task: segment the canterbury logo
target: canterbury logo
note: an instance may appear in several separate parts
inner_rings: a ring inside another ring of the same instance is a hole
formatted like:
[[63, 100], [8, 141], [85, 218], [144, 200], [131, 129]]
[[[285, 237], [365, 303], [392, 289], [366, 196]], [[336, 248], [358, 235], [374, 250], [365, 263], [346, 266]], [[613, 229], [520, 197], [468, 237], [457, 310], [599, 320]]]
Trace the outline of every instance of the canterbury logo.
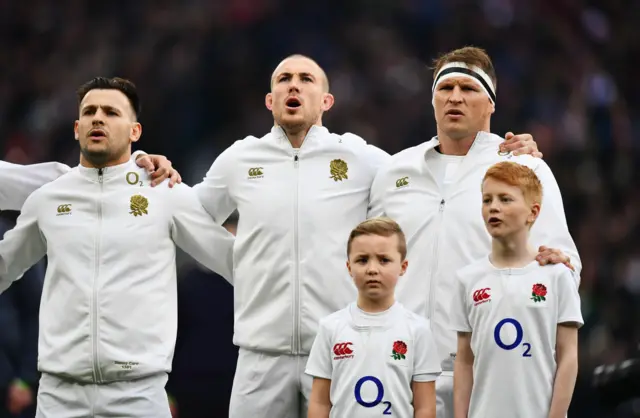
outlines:
[[343, 343], [338, 343], [334, 345], [333, 350], [334, 354], [337, 356], [344, 356], [353, 354], [353, 350], [349, 347], [353, 344], [350, 342], [347, 342]]
[[404, 177], [397, 180], [396, 181], [396, 187], [398, 188], [406, 186], [409, 184], [408, 177]]
[[490, 299], [490, 295], [488, 292], [492, 289], [488, 288], [482, 288], [484, 289], [479, 289], [473, 292], [473, 299], [476, 305], [480, 303], [482, 303]]
[[57, 208], [58, 215], [63, 215], [67, 214], [71, 212], [71, 204], [61, 204], [63, 205], [59, 205]]
[[252, 177], [262, 176], [263, 174], [263, 167], [257, 167], [253, 168], [250, 168], [248, 171], [249, 176]]

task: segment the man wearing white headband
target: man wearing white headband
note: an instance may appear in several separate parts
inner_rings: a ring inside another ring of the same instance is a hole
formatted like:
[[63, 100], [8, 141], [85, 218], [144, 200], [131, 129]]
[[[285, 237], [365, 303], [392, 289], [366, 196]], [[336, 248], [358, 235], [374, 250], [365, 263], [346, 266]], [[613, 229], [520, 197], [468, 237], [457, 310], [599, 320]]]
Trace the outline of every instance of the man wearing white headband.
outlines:
[[430, 319], [431, 325], [441, 359], [443, 372], [436, 384], [438, 418], [453, 417], [453, 374], [457, 348], [456, 333], [449, 324], [449, 308], [453, 293], [454, 277], [457, 270], [490, 253], [491, 241], [481, 214], [482, 200], [480, 186], [486, 170], [493, 164], [503, 160], [510, 160], [530, 167], [535, 171], [544, 188], [544, 200], [540, 216], [531, 231], [531, 242], [540, 247], [537, 259], [540, 265], [562, 263], [575, 269], [575, 278], [579, 280], [580, 260], [566, 223], [561, 194], [551, 170], [542, 159], [504, 149], [504, 138], [490, 133], [490, 120], [496, 105], [496, 76], [491, 60], [483, 50], [467, 46], [444, 55], [436, 61], [432, 100], [437, 126], [437, 136], [422, 144], [394, 155], [389, 163], [379, 170], [372, 186], [370, 216], [386, 215], [398, 222], [407, 235], [409, 268], [396, 289], [397, 299], [407, 308]]

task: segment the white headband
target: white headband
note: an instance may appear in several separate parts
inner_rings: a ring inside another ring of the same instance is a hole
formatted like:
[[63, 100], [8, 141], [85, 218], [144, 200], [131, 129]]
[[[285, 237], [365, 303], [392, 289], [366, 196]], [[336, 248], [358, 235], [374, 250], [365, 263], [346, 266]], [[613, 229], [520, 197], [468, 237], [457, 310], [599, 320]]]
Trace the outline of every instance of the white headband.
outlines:
[[475, 81], [488, 96], [495, 106], [496, 101], [495, 88], [491, 79], [484, 70], [476, 66], [472, 66], [462, 62], [453, 62], [445, 65], [440, 69], [435, 78], [432, 88], [432, 95], [435, 91], [438, 84], [443, 81], [453, 77], [465, 77]]

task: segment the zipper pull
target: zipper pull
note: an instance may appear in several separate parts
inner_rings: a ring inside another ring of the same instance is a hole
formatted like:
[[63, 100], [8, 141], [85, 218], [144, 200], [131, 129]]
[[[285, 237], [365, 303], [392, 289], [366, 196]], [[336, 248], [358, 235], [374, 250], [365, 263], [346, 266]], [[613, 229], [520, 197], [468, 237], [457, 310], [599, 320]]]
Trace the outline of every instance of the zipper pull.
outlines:
[[299, 157], [297, 153], [295, 153], [294, 156], [294, 167], [296, 167], [297, 168], [299, 160]]
[[103, 181], [103, 168], [99, 168], [98, 173], [98, 179], [101, 184]]
[[439, 211], [442, 212], [443, 212], [445, 204], [445, 200], [443, 199], [442, 199], [439, 206]]

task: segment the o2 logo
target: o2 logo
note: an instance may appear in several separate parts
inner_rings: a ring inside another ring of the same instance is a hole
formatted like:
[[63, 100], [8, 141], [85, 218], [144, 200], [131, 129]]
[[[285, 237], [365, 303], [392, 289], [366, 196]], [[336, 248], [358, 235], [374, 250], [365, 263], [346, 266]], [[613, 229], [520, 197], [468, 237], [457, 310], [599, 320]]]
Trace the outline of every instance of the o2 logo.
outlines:
[[[523, 328], [519, 321], [513, 318], [505, 318], [499, 322], [496, 326], [494, 330], [494, 339], [496, 343], [501, 349], [509, 351], [514, 349], [521, 345], [524, 349], [522, 356], [525, 357], [532, 357], [532, 354], [530, 352], [531, 348], [531, 344], [527, 342], [523, 342], [524, 333]], [[501, 336], [501, 331], [503, 327], [508, 324], [509, 324], [515, 328], [516, 334], [515, 340], [510, 344], [506, 344], [502, 341]]]
[[[372, 408], [377, 406], [382, 403], [385, 407], [385, 408], [381, 415], [392, 415], [392, 406], [391, 402], [387, 401], [383, 401], [384, 395], [384, 387], [381, 381], [377, 378], [373, 376], [364, 376], [357, 381], [354, 389], [354, 393], [357, 403], [366, 408]], [[366, 382], [370, 382], [376, 385], [377, 389], [377, 395], [374, 400], [368, 402], [364, 400], [361, 395], [361, 391], [363, 384], [368, 383]]]

